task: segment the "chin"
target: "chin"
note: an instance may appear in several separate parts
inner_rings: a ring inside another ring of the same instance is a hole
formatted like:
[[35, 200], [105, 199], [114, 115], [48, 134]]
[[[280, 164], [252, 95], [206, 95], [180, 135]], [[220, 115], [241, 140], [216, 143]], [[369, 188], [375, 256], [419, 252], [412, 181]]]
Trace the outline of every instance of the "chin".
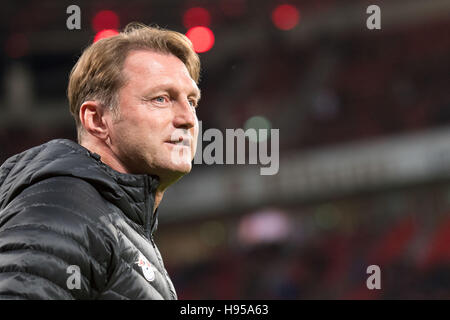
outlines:
[[191, 164], [185, 166], [181, 166], [178, 164], [179, 165], [175, 165], [172, 167], [166, 167], [157, 171], [156, 173], [159, 177], [161, 181], [160, 181], [163, 188], [164, 189], [171, 185], [180, 179], [185, 175], [191, 171]]
[[186, 155], [181, 155], [183, 156], [175, 157], [171, 157], [168, 162], [171, 164], [167, 166], [167, 169], [177, 172], [183, 173], [185, 174], [190, 172], [192, 167], [192, 161], [191, 157]]
[[178, 164], [174, 165], [173, 170], [175, 172], [177, 172], [183, 175], [186, 174], [190, 172], [192, 168], [192, 164], [189, 162], [188, 163], [180, 164]]

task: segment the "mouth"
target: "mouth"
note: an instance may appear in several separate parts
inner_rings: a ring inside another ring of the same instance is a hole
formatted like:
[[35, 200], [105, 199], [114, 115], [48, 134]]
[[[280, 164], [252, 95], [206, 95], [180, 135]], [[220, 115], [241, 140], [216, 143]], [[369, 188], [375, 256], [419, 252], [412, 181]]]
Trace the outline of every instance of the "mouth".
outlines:
[[172, 140], [166, 141], [166, 143], [178, 146], [185, 147], [190, 147], [191, 145], [191, 139], [188, 137], [186, 137], [180, 136], [178, 140]]

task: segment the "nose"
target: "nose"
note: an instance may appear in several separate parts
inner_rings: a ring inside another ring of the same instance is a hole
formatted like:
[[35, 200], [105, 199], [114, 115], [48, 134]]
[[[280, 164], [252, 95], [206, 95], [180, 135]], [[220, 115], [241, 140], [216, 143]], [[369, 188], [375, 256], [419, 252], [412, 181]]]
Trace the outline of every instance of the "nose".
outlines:
[[186, 101], [188, 100], [177, 103], [177, 107], [175, 109], [174, 121], [174, 125], [176, 128], [180, 128], [189, 129], [194, 127], [196, 123], [197, 119], [194, 108], [190, 105], [188, 101]]

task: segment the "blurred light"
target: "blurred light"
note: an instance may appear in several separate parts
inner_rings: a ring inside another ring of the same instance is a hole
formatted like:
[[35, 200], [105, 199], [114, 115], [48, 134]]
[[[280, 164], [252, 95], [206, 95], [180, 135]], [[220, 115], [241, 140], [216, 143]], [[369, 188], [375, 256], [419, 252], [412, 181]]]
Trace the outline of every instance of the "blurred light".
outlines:
[[97, 13], [94, 17], [92, 21], [92, 27], [95, 32], [100, 32], [101, 30], [108, 29], [118, 29], [119, 27], [119, 16], [114, 12], [110, 10], [102, 10]]
[[246, 4], [245, 0], [221, 0], [220, 5], [221, 9], [224, 14], [231, 17], [237, 17], [243, 15], [246, 9]]
[[238, 237], [242, 243], [250, 245], [254, 244], [276, 242], [284, 240], [290, 235], [291, 229], [291, 222], [288, 216], [283, 212], [277, 209], [273, 210], [270, 209], [244, 216], [239, 225], [238, 230]]
[[183, 17], [183, 24], [187, 29], [198, 26], [202, 26], [207, 27], [210, 25], [211, 21], [211, 16], [209, 12], [209, 11], [204, 8], [200, 7], [189, 8], [184, 14]]
[[[257, 141], [254, 141], [254, 137], [251, 135], [249, 135], [249, 140], [252, 142], [262, 142], [268, 139], [270, 135], [271, 123], [266, 117], [262, 116], [253, 116], [246, 121], [244, 125], [244, 130], [251, 129], [255, 129], [257, 133]], [[262, 134], [260, 135], [259, 129], [266, 129], [267, 131], [267, 135]]]
[[187, 31], [186, 36], [189, 38], [193, 45], [194, 50], [198, 53], [202, 53], [210, 50], [213, 46], [215, 41], [213, 32], [209, 28], [201, 26], [197, 26], [192, 28]]
[[285, 5], [280, 5], [275, 8], [272, 12], [272, 20], [274, 24], [278, 29], [285, 30], [289, 30], [293, 28], [298, 24], [300, 17], [299, 12], [297, 8], [293, 6], [288, 4], [283, 4]]
[[29, 42], [27, 38], [24, 34], [21, 34], [17, 33], [19, 34], [14, 34], [10, 36], [7, 40], [5, 44], [5, 51], [7, 55], [11, 58], [16, 59], [24, 56], [27, 54], [29, 47]]
[[117, 30], [109, 29], [105, 29], [107, 30], [103, 30], [97, 33], [94, 39], [94, 43], [101, 39], [108, 38], [117, 35], [119, 32]]

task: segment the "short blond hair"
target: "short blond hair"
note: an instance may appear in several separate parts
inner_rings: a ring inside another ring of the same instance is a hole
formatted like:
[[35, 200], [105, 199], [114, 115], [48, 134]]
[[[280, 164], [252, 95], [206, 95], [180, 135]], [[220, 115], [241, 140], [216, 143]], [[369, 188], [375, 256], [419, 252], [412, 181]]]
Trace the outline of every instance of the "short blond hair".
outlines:
[[143, 49], [168, 54], [172, 54], [181, 60], [185, 65], [192, 79], [198, 84], [200, 76], [200, 61], [198, 56], [195, 52], [189, 39], [181, 33], [157, 27], [152, 27], [138, 23], [130, 23], [125, 27], [124, 31], [115, 36], [99, 40], [86, 48], [70, 73], [67, 94], [71, 113], [75, 120], [79, 143], [83, 129], [81, 123], [79, 115], [81, 105], [87, 100], [97, 100], [105, 107], [116, 113], [118, 108], [118, 91], [126, 83], [122, 74], [123, 64], [130, 51]]

